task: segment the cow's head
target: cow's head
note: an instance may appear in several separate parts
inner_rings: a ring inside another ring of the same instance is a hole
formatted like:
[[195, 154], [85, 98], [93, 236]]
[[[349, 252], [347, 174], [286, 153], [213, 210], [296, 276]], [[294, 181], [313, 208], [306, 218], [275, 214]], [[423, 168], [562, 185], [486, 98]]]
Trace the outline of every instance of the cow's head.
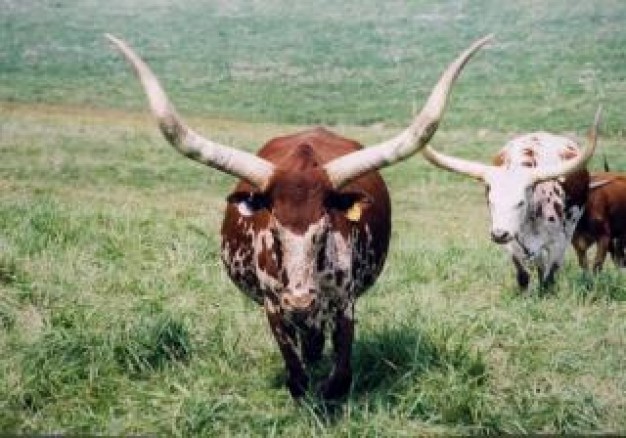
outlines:
[[594, 152], [597, 144], [597, 132], [601, 111], [600, 107], [596, 114], [594, 123], [588, 134], [588, 143], [582, 152], [572, 158], [555, 165], [535, 167], [517, 166], [499, 166], [489, 165], [445, 155], [427, 145], [422, 151], [425, 158], [432, 163], [441, 168], [468, 176], [483, 182], [486, 188], [486, 193], [491, 219], [491, 237], [494, 242], [503, 244], [519, 238], [521, 227], [534, 212], [532, 210], [534, 189], [537, 184], [547, 181], [566, 176], [583, 168]]
[[327, 284], [335, 286], [347, 277], [351, 264], [351, 253], [349, 248], [341, 244], [350, 238], [352, 229], [360, 222], [371, 204], [370, 195], [362, 191], [334, 188], [313, 148], [305, 143], [291, 150], [287, 160], [291, 168], [277, 168], [264, 189], [237, 190], [226, 199], [235, 207], [240, 215], [263, 225], [264, 232], [255, 251], [256, 262], [261, 270], [277, 279], [272, 291], [277, 293], [276, 300], [282, 310], [287, 312], [308, 313], [316, 308], [318, 292]]

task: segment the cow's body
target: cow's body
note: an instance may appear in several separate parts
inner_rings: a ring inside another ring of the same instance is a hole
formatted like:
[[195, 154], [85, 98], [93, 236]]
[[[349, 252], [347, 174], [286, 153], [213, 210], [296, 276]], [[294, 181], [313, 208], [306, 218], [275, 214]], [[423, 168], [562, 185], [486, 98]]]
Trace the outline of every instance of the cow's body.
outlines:
[[391, 216], [387, 189], [377, 170], [408, 158], [426, 145], [438, 127], [452, 86], [465, 64], [477, 50], [489, 41], [490, 37], [479, 40], [459, 56], [443, 73], [423, 108], [408, 128], [392, 138], [367, 148], [320, 128], [271, 140], [255, 155], [204, 138], [189, 128], [177, 114], [152, 71], [126, 43], [112, 36], [108, 36], [129, 62], [140, 79], [160, 128], [166, 139], [184, 156], [238, 177], [241, 181], [230, 196], [222, 228], [222, 258], [230, 277], [243, 292], [265, 308], [272, 332], [279, 346], [287, 368], [287, 385], [294, 398], [303, 395], [309, 386], [305, 365], [320, 358], [325, 344], [325, 333], [330, 331], [334, 352], [334, 368], [319, 390], [323, 398], [338, 398], [349, 390], [352, 379], [350, 360], [354, 331], [354, 301], [377, 279], [385, 260], [389, 241]]
[[[540, 182], [533, 187], [526, 217], [522, 221], [518, 236], [505, 244], [506, 249], [511, 255], [517, 271], [517, 279], [520, 287], [527, 288], [529, 281], [528, 267], [537, 267], [540, 285], [548, 285], [553, 282], [555, 273], [562, 265], [565, 253], [577, 224], [583, 213], [589, 177], [587, 171], [582, 169], [563, 178]], [[494, 159], [494, 165], [513, 171], [519, 167], [532, 168], [554, 166], [579, 155], [579, 146], [572, 140], [566, 137], [540, 132], [521, 136], [509, 141]]]
[[[352, 342], [354, 305], [356, 298], [372, 285], [383, 267], [390, 236], [390, 202], [386, 186], [378, 172], [371, 172], [343, 187], [342, 194], [363, 194], [363, 199], [349, 208], [329, 208], [326, 200], [332, 192], [330, 183], [319, 175], [322, 165], [336, 157], [361, 149], [359, 144], [320, 128], [272, 140], [259, 151], [259, 155], [275, 164], [282, 178], [295, 182], [286, 188], [277, 182], [279, 189], [290, 191], [283, 194], [280, 205], [275, 205], [273, 213], [280, 221], [280, 227], [265, 208], [250, 216], [235, 202], [229, 203], [222, 227], [222, 257], [230, 277], [243, 292], [257, 302], [265, 305], [272, 330], [284, 354], [290, 375], [289, 387], [296, 396], [306, 387], [306, 376], [299, 356], [307, 362], [319, 359], [323, 346], [325, 329], [332, 332], [337, 355], [342, 356], [331, 377], [332, 382], [322, 389], [330, 396], [347, 389], [340, 386], [350, 383], [350, 346]], [[284, 290], [314, 292], [317, 301], [314, 310], [301, 313], [284, 311], [279, 299]], [[240, 181], [234, 193], [255, 192], [249, 184]], [[291, 247], [299, 248], [300, 254], [283, 254]]]
[[622, 268], [626, 267], [625, 247], [626, 243], [626, 174], [614, 172], [600, 172], [592, 174], [590, 189], [584, 213], [576, 228], [573, 236], [572, 243], [577, 255], [579, 264], [583, 269], [588, 270], [588, 263], [586, 253], [591, 246], [597, 244], [593, 269], [596, 273], [601, 270], [607, 253], [610, 253], [615, 265]]

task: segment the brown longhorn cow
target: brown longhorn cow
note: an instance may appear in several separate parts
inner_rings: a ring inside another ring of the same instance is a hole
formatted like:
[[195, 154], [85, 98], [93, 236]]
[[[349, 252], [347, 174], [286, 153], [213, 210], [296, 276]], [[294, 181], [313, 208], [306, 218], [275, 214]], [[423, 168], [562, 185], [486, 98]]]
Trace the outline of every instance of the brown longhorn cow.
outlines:
[[626, 243], [626, 174], [614, 172], [598, 172], [591, 175], [589, 191], [584, 213], [579, 222], [573, 235], [572, 244], [577, 255], [580, 267], [585, 270], [589, 268], [586, 253], [589, 248], [595, 244], [597, 245], [593, 268], [593, 272], [599, 272], [602, 268], [608, 251], [617, 267], [626, 267], [625, 247]]
[[242, 179], [227, 199], [227, 206], [222, 228], [222, 257], [227, 273], [239, 289], [265, 308], [271, 329], [286, 363], [288, 388], [294, 397], [302, 396], [308, 388], [308, 377], [304, 366], [317, 360], [322, 356], [326, 332], [330, 332], [334, 351], [334, 368], [320, 387], [320, 395], [327, 400], [341, 397], [349, 391], [352, 379], [351, 350], [354, 334], [354, 301], [371, 286], [381, 272], [386, 256], [390, 235], [390, 201], [386, 186], [377, 170], [408, 158], [426, 145], [437, 129], [450, 91], [458, 75], [472, 55], [491, 38], [487, 37], [476, 42], [456, 59], [441, 76], [424, 107], [410, 126], [395, 137], [374, 146], [362, 148], [360, 144], [320, 128], [270, 140], [255, 155], [205, 139], [190, 129], [177, 114], [153, 73], [124, 41], [106, 35], [133, 67], [144, 88], [152, 111], [165, 138], [184, 156]]

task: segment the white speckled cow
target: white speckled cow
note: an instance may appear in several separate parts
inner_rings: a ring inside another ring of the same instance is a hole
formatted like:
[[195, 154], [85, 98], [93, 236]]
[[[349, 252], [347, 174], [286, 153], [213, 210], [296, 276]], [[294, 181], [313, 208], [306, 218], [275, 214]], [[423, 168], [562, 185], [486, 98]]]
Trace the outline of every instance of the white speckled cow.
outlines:
[[326, 329], [331, 331], [334, 350], [334, 368], [320, 389], [321, 396], [330, 399], [343, 396], [351, 386], [351, 349], [354, 333], [353, 311], [356, 299], [372, 285], [381, 271], [385, 260], [390, 236], [390, 203], [386, 185], [376, 170], [410, 157], [424, 146], [435, 132], [442, 116], [452, 85], [469, 58], [491, 38], [481, 39], [460, 55], [442, 75], [423, 109], [408, 128], [395, 137], [377, 145], [363, 149], [360, 144], [322, 129], [315, 129], [270, 140], [255, 155], [205, 139], [188, 128], [175, 112], [156, 78], [145, 63], [121, 40], [108, 36], [131, 64], [142, 82], [152, 110], [165, 137], [182, 155], [241, 178], [229, 200], [222, 227], [222, 258], [229, 276], [242, 291], [265, 308], [271, 329], [283, 356], [288, 373], [287, 386], [294, 397], [302, 396], [309, 385], [305, 365], [320, 358], [324, 347]]
[[528, 265], [537, 266], [540, 288], [553, 284], [555, 273], [563, 263], [564, 254], [583, 211], [587, 197], [589, 178], [585, 165], [595, 150], [600, 112], [599, 108], [588, 137], [589, 145], [583, 150], [571, 139], [542, 132], [533, 133], [520, 136], [508, 142], [494, 159], [492, 166], [444, 155], [427, 146], [422, 151], [425, 158], [439, 167], [466, 175], [482, 181], [485, 185], [491, 220], [491, 238], [496, 243], [504, 245], [511, 255], [517, 271], [517, 282], [522, 289], [527, 289], [529, 282]]

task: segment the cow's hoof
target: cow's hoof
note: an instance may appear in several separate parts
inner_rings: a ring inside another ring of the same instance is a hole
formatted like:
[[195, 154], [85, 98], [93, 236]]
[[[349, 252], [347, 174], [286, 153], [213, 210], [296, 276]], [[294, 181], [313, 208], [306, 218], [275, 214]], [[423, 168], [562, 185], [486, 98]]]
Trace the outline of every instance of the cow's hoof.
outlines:
[[521, 291], [524, 292], [528, 290], [529, 283], [530, 279], [530, 277], [528, 273], [523, 271], [521, 271], [517, 273], [517, 277], [516, 277], [518, 285]]
[[318, 395], [325, 400], [336, 400], [346, 396], [351, 387], [352, 379], [351, 375], [343, 375], [341, 376], [331, 376], [320, 385], [318, 389]]

